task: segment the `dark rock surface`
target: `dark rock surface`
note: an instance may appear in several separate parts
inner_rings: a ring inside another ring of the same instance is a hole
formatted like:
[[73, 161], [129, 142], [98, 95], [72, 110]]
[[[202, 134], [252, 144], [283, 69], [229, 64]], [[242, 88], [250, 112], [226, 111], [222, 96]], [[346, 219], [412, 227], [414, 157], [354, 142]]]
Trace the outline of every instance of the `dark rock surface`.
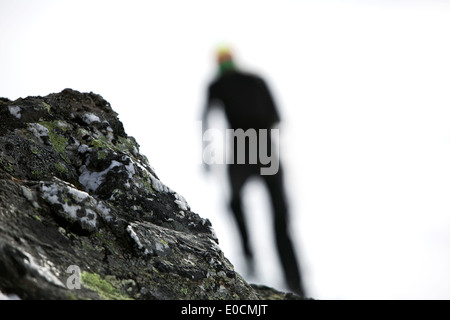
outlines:
[[250, 286], [234, 269], [220, 249], [210, 222], [192, 211], [182, 196], [173, 191], [161, 182], [145, 156], [140, 154], [137, 142], [126, 134], [122, 124], [108, 102], [98, 95], [66, 89], [60, 93], [41, 97], [30, 97], [13, 101], [4, 98], [0, 99], [0, 297], [27, 299], [275, 299], [296, 298], [265, 287]]

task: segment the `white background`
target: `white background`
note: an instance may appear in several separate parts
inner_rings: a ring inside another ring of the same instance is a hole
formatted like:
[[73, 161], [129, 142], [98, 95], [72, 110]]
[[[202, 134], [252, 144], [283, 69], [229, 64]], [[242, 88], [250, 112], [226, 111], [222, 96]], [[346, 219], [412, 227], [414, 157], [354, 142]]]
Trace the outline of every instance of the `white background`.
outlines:
[[[226, 184], [220, 166], [208, 177], [199, 164], [201, 137], [193, 130], [203, 108], [207, 83], [215, 75], [214, 50], [220, 43], [232, 44], [239, 66], [265, 76], [273, 90], [284, 120], [281, 130], [282, 145], [281, 154], [285, 169], [292, 219], [291, 230], [298, 249], [308, 292], [316, 299], [450, 299], [450, 2], [433, 0], [371, 0], [236, 1], [192, 0], [188, 1], [0, 0], [0, 96], [15, 99], [32, 95], [42, 96], [68, 88], [101, 94], [119, 114], [128, 134], [135, 137], [162, 181], [185, 197], [194, 211], [211, 220], [227, 257], [245, 274], [234, 225], [225, 208]], [[250, 281], [285, 289], [273, 245], [268, 204], [262, 187], [254, 182], [246, 190], [248, 212], [260, 270]]]

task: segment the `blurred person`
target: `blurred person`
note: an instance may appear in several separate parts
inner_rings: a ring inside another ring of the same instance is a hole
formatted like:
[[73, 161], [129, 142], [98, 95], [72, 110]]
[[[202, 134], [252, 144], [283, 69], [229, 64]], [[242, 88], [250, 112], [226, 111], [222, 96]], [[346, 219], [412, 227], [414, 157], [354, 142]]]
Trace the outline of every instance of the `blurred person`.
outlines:
[[[243, 209], [242, 189], [244, 185], [250, 178], [259, 177], [266, 186], [270, 196], [277, 250], [283, 268], [285, 280], [290, 290], [300, 295], [305, 296], [300, 269], [288, 230], [288, 210], [284, 188], [283, 173], [272, 137], [276, 133], [273, 129], [280, 121], [279, 113], [266, 83], [262, 78], [254, 74], [241, 71], [236, 65], [231, 50], [227, 48], [222, 48], [217, 52], [218, 75], [210, 84], [208, 88], [207, 101], [203, 116], [204, 129], [208, 129], [207, 122], [208, 115], [215, 106], [223, 108], [229, 127], [235, 131], [240, 130], [248, 135], [243, 136], [250, 142], [242, 146], [242, 142], [234, 144], [237, 134], [230, 136], [232, 145], [229, 151], [233, 158], [227, 161], [228, 177], [231, 190], [230, 208], [237, 224], [247, 264], [251, 272], [254, 267], [254, 259]], [[277, 156], [278, 165], [273, 166], [276, 170], [266, 171], [265, 175], [262, 170], [267, 169], [267, 157], [270, 153], [272, 161]], [[256, 137], [256, 141], [251, 139], [251, 132]], [[252, 143], [257, 145], [252, 147]], [[262, 157], [266, 153], [266, 158]]]

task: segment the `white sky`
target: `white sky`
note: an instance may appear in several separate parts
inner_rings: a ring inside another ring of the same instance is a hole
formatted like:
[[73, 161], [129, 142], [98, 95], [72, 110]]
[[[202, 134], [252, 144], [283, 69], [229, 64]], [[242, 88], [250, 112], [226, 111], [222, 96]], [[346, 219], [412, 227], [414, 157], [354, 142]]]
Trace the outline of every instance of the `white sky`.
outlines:
[[[314, 298], [325, 299], [450, 299], [450, 69], [450, 2], [433, 0], [413, 1], [388, 0], [234, 1], [193, 0], [189, 1], [0, 0], [0, 96], [12, 99], [34, 95], [42, 96], [68, 88], [101, 94], [119, 114], [127, 133], [135, 137], [162, 181], [185, 197], [194, 211], [211, 220], [218, 234], [221, 247], [239, 271], [244, 269], [236, 247], [236, 233], [223, 207], [225, 188], [218, 169], [216, 176], [204, 177], [197, 162], [201, 140], [193, 129], [203, 107], [206, 84], [214, 74], [214, 49], [218, 44], [231, 43], [241, 65], [266, 77], [273, 90], [285, 121], [281, 128], [282, 151], [293, 218], [291, 228], [300, 252], [307, 287]], [[271, 231], [269, 215], [260, 185], [247, 188], [249, 216], [258, 248], [258, 257], [261, 267], [257, 277], [249, 280], [283, 288], [270, 236], [262, 235]]]

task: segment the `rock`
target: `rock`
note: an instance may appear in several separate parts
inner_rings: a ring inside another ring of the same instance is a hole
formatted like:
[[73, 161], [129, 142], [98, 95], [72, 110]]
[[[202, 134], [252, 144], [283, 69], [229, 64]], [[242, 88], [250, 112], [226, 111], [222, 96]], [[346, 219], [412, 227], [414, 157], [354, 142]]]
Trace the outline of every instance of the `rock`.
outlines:
[[[41, 97], [30, 97], [13, 101], [4, 98], [0, 99], [0, 297], [30, 299], [251, 299], [268, 298], [267, 292], [273, 290], [250, 286], [234, 269], [221, 250], [210, 222], [193, 212], [183, 197], [161, 182], [145, 156], [139, 153], [139, 146], [135, 140], [126, 134], [122, 124], [108, 102], [98, 95], [66, 89], [60, 93]], [[273, 297], [283, 299], [287, 297], [273, 291]]]

